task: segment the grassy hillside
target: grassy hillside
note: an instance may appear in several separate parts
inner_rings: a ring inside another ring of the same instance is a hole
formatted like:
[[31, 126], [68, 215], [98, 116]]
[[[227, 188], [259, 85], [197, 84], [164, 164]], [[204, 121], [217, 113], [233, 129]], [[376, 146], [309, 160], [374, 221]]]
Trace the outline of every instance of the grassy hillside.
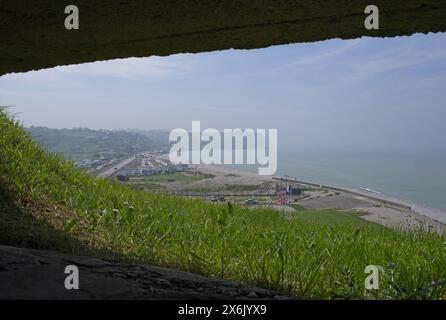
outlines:
[[169, 148], [168, 133], [163, 131], [132, 131], [114, 130], [93, 130], [85, 128], [65, 129], [54, 129], [43, 127], [31, 127], [26, 129], [33, 139], [53, 152], [59, 153], [70, 159], [77, 160], [97, 157], [101, 153], [111, 153], [127, 155], [145, 151], [156, 150], [165, 150]]
[[[71, 163], [36, 146], [20, 125], [10, 120], [4, 110], [0, 113], [0, 243], [141, 261], [174, 267], [211, 276], [228, 278], [261, 286], [285, 290], [299, 296], [329, 298], [446, 298], [446, 247], [443, 236], [428, 233], [393, 231], [361, 219], [353, 214], [330, 211], [305, 211], [286, 215], [270, 210], [251, 210], [229, 205], [217, 205], [165, 195], [140, 192], [110, 181], [96, 179], [74, 168]], [[368, 265], [381, 265], [386, 271], [381, 275], [380, 290], [364, 294], [364, 268]]]

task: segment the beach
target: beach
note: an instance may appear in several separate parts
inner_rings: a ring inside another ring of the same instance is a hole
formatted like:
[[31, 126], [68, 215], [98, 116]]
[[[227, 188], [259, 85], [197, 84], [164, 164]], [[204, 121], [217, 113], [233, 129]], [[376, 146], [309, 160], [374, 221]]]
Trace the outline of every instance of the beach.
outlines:
[[215, 176], [207, 185], [212, 185], [217, 191], [219, 186], [230, 184], [263, 185], [270, 185], [269, 192], [273, 192], [274, 185], [278, 183], [285, 184], [291, 184], [300, 188], [309, 190], [302, 199], [294, 202], [307, 209], [333, 209], [363, 212], [362, 218], [394, 229], [417, 229], [430, 230], [441, 233], [446, 232], [446, 213], [440, 210], [404, 201], [378, 193], [372, 190], [351, 188], [344, 188], [314, 183], [287, 176], [260, 176], [253, 172], [248, 172], [237, 169], [213, 165], [197, 165], [190, 169]]

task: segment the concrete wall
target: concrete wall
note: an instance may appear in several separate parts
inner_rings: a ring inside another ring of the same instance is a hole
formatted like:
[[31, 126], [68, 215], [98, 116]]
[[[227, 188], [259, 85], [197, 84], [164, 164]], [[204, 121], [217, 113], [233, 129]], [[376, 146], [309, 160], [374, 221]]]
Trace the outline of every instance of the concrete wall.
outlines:
[[[353, 0], [162, 0], [22, 0], [18, 1], [0, 0], [0, 75], [12, 72], [21, 72], [63, 65], [135, 56], [168, 55], [176, 53], [209, 51], [232, 48], [247, 49], [290, 43], [315, 41], [333, 38], [349, 39], [364, 36], [386, 36], [409, 35], [418, 32], [433, 32], [446, 31], [446, 0], [440, 0]], [[376, 4], [380, 9], [381, 30], [367, 31], [364, 27], [364, 10], [367, 4]], [[68, 31], [64, 28], [64, 7], [70, 4], [76, 4], [80, 10], [80, 30]]]

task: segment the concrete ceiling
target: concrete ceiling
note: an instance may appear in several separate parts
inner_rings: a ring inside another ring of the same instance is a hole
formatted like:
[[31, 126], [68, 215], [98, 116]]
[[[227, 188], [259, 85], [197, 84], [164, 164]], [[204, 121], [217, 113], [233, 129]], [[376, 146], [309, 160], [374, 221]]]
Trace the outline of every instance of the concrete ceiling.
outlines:
[[[233, 48], [248, 49], [281, 44], [317, 41], [334, 38], [350, 39], [365, 36], [389, 36], [410, 35], [414, 33], [446, 32], [446, 0], [357, 0], [353, 1], [341, 0], [169, 0], [17, 0], [0, 0], [0, 75], [13, 72], [21, 72], [57, 66], [128, 57], [143, 57], [188, 52], [192, 53]], [[369, 4], [375, 4], [380, 10], [380, 29], [369, 31], [364, 28], [364, 9]], [[76, 4], [80, 11], [80, 29], [68, 31], [64, 29], [65, 5]]]

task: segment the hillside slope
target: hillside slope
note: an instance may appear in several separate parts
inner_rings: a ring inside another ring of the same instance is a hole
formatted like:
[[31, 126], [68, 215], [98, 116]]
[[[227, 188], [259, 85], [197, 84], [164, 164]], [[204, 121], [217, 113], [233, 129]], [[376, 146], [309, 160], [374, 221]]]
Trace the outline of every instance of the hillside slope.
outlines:
[[[394, 231], [362, 220], [352, 214], [333, 211], [304, 211], [289, 215], [270, 210], [249, 210], [237, 206], [208, 204], [202, 201], [135, 191], [116, 183], [98, 179], [78, 170], [69, 162], [38, 147], [18, 123], [11, 120], [5, 111], [0, 110], [0, 244], [42, 249], [129, 261], [151, 263], [197, 273], [207, 276], [219, 277], [288, 292], [297, 296], [329, 298], [446, 298], [446, 248], [443, 235], [418, 231]], [[369, 265], [382, 265], [384, 272], [380, 278], [380, 290], [364, 292], [365, 267]]]
[[[169, 145], [168, 138], [168, 134], [161, 131], [144, 131], [106, 130], [94, 130], [85, 128], [63, 129], [55, 129], [43, 127], [31, 127], [26, 129], [33, 139], [47, 149], [53, 152], [62, 154], [66, 158], [76, 160], [84, 159], [97, 156], [101, 153], [106, 153], [123, 154], [125, 155], [148, 151], [168, 150]], [[162, 133], [164, 139], [160, 139]]]

